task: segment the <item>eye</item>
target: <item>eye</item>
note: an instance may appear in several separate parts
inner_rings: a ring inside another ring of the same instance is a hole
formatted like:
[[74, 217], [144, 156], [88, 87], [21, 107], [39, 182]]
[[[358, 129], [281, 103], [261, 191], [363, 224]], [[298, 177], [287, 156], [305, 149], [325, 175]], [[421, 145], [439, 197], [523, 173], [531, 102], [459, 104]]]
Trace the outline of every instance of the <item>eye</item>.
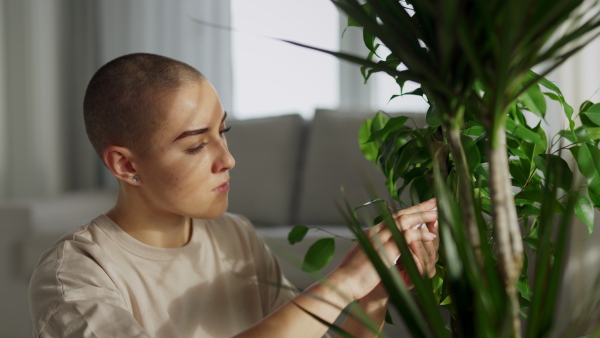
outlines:
[[204, 143], [199, 146], [194, 148], [192, 148], [187, 150], [188, 153], [193, 154], [197, 153], [203, 149], [207, 144], [208, 143]]
[[219, 134], [222, 136], [226, 133], [230, 131], [231, 129], [231, 127], [227, 127], [229, 128], [225, 128], [225, 129], [220, 131]]

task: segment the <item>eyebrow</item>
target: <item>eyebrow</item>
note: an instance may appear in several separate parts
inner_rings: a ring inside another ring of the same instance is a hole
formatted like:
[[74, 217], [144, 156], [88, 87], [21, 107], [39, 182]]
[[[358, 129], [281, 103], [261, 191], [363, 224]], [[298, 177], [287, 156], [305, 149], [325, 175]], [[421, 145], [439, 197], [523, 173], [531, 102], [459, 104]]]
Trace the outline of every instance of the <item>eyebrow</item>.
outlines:
[[[180, 139], [191, 136], [203, 134], [209, 131], [210, 128], [200, 128], [202, 129], [191, 130], [185, 131], [176, 138], [173, 142], [174, 142]], [[223, 123], [227, 117], [227, 113], [225, 110], [224, 114], [223, 119], [222, 117], [221, 123]]]

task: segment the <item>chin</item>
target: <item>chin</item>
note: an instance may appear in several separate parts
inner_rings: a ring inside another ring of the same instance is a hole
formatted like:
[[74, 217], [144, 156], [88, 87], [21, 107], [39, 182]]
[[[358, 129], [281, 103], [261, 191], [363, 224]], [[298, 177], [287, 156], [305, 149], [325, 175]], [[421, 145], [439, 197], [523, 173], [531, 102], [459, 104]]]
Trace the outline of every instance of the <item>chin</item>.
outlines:
[[191, 216], [191, 217], [195, 218], [204, 219], [208, 220], [217, 218], [221, 216], [226, 212], [228, 207], [228, 203], [226, 199], [225, 203], [220, 203], [214, 206], [209, 209], [204, 211], [204, 213]]

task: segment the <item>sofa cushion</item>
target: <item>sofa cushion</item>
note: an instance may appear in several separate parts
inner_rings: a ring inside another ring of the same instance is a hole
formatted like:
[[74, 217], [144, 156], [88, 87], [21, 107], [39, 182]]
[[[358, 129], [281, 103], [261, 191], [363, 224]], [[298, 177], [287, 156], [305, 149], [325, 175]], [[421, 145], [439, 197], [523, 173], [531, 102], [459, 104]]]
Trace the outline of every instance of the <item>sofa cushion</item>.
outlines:
[[[370, 200], [370, 195], [366, 190], [362, 179], [363, 173], [373, 183], [379, 196], [386, 198], [389, 196], [384, 185], [385, 179], [379, 169], [372, 163], [364, 158], [358, 144], [358, 130], [366, 118], [375, 115], [371, 112], [357, 111], [345, 111], [317, 110], [309, 132], [305, 164], [300, 189], [301, 193], [296, 216], [296, 224], [316, 225], [321, 224], [344, 224], [343, 219], [334, 205], [333, 200], [342, 201], [342, 195], [339, 188], [344, 185], [345, 193], [352, 206], [356, 206]], [[409, 115], [416, 120], [417, 125], [424, 125], [425, 114], [413, 113], [404, 115]]]
[[290, 224], [291, 220], [292, 200], [295, 193], [294, 189], [299, 173], [303, 132], [305, 122], [299, 114], [235, 121], [231, 121], [232, 131], [227, 134], [229, 148], [236, 161], [236, 166], [231, 172], [231, 189], [229, 193], [229, 211], [242, 214], [252, 220], [255, 225], [262, 226]]

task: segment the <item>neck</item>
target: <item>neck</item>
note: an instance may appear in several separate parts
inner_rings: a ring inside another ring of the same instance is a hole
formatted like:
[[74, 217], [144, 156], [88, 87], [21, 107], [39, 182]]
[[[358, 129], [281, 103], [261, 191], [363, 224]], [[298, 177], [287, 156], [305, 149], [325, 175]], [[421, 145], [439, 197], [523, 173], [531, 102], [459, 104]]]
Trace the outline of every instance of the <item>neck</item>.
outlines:
[[148, 206], [139, 199], [131, 198], [134, 196], [127, 196], [123, 190], [119, 188], [119, 193], [116, 205], [106, 214], [112, 220], [128, 234], [137, 240], [145, 244], [156, 247], [165, 248], [174, 248], [181, 247], [187, 244], [191, 238], [192, 232], [191, 219], [188, 217], [161, 212]]

